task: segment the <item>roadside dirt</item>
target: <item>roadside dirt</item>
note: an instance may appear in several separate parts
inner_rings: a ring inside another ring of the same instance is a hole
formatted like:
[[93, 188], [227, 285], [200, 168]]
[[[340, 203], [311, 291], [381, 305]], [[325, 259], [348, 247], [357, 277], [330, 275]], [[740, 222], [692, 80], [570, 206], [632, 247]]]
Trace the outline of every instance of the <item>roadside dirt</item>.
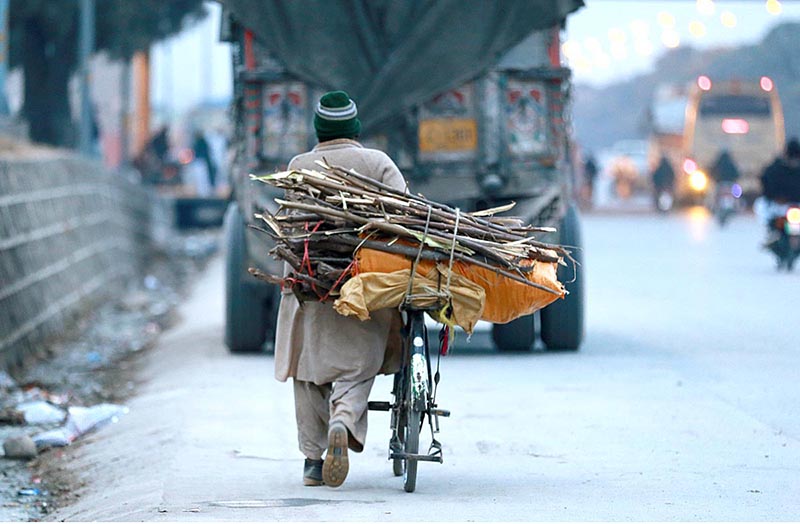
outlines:
[[[32, 363], [14, 377], [5, 376], [5, 387], [0, 384], [0, 409], [13, 414], [15, 406], [24, 401], [43, 400], [64, 410], [74, 406], [91, 406], [106, 403], [122, 405], [137, 389], [136, 373], [141, 358], [155, 343], [160, 335], [177, 322], [176, 309], [187, 286], [215, 251], [219, 241], [218, 232], [176, 236], [172, 252], [155, 257], [147, 267], [147, 273], [129, 284], [124, 294], [88, 312], [62, 337], [47, 344], [44, 352], [48, 357]], [[87, 433], [68, 446], [41, 450], [37, 458], [27, 461], [0, 458], [0, 476], [3, 480], [0, 490], [0, 521], [30, 521], [47, 520], [49, 513], [77, 498], [82, 481], [73, 477], [64, 466], [86, 441], [102, 437], [102, 429], [96, 433]], [[31, 436], [62, 425], [16, 425], [0, 422], [0, 442], [13, 435], [25, 434]]]

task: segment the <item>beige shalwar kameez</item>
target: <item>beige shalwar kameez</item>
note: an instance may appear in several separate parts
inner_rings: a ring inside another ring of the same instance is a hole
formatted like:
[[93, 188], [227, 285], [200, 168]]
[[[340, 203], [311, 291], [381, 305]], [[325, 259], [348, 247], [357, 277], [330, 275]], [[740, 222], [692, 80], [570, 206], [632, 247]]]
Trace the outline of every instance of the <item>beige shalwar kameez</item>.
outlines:
[[[283, 292], [279, 308], [275, 352], [275, 377], [281, 382], [293, 377], [299, 446], [307, 458], [320, 459], [327, 446], [327, 434], [329, 423], [334, 420], [342, 421], [350, 432], [350, 449], [362, 451], [367, 431], [367, 402], [375, 376], [381, 372], [392, 372], [397, 369], [396, 362], [387, 362], [387, 342], [395, 345], [399, 336], [399, 312], [388, 309], [374, 312], [369, 320], [364, 321], [339, 315], [329, 303], [305, 302], [301, 305], [289, 290]], [[406, 189], [405, 180], [394, 162], [384, 152], [366, 148], [352, 139], [337, 139], [320, 143], [310, 152], [296, 156], [289, 164], [289, 169], [320, 169], [315, 162], [323, 159], [332, 165], [353, 169], [401, 191]]]

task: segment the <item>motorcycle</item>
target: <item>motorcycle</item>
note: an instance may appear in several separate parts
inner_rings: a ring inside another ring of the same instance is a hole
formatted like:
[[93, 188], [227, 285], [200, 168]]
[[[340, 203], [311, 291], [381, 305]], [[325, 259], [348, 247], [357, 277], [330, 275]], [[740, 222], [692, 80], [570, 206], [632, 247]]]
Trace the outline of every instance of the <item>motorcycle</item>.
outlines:
[[658, 212], [665, 214], [670, 212], [674, 206], [674, 193], [672, 187], [661, 187], [655, 189], [654, 199], [655, 207]]
[[738, 199], [742, 197], [742, 187], [738, 184], [721, 184], [717, 186], [714, 205], [714, 213], [720, 227], [724, 227], [729, 219], [736, 214], [739, 207], [739, 203]]
[[800, 255], [800, 204], [782, 205], [785, 210], [783, 213], [775, 215], [770, 219], [769, 226], [771, 238], [766, 246], [777, 256], [777, 268], [779, 271], [784, 269], [788, 272], [792, 271], [795, 262]]

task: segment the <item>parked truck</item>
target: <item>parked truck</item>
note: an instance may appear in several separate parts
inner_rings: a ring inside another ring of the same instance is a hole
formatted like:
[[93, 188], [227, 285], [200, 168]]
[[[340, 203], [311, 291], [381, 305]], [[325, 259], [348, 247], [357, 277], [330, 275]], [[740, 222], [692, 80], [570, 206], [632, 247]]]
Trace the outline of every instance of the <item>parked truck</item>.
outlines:
[[[532, 224], [557, 226], [558, 232], [546, 240], [576, 247], [574, 254], [580, 262], [583, 255], [570, 152], [569, 70], [561, 65], [560, 36], [567, 16], [582, 6], [582, 0], [507, 0], [499, 3], [480, 0], [354, 0], [319, 0], [284, 2], [277, 0], [224, 0], [222, 38], [232, 44], [234, 75], [234, 158], [231, 175], [234, 198], [225, 216], [226, 258], [226, 343], [232, 352], [259, 350], [273, 341], [280, 290], [257, 281], [246, 272], [252, 266], [279, 274], [282, 267], [268, 256], [269, 238], [247, 227], [261, 209], [277, 209], [273, 199], [280, 196], [272, 186], [251, 183], [248, 174], [282, 170], [294, 155], [311, 149], [316, 143], [312, 122], [314, 105], [325, 90], [344, 89], [357, 102], [363, 129], [360, 142], [384, 150], [395, 160], [408, 181], [411, 191], [470, 212], [515, 201], [514, 214]], [[520, 351], [532, 348], [538, 331], [547, 349], [578, 350], [584, 335], [584, 278], [566, 270], [561, 276], [570, 294], [535, 315], [492, 326], [492, 337], [499, 350]]]

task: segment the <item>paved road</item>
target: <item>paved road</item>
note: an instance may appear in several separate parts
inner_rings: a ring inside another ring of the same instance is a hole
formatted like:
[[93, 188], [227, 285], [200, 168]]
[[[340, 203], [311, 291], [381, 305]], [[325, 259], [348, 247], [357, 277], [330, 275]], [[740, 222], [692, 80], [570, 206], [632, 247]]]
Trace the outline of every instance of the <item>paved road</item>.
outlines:
[[[674, 216], [595, 216], [585, 219], [586, 270], [589, 298], [587, 342], [580, 353], [504, 355], [489, 350], [482, 335], [443, 362], [440, 402], [454, 414], [442, 424], [445, 464], [420, 464], [417, 493], [406, 495], [386, 460], [387, 414], [373, 414], [365, 453], [352, 456], [350, 477], [340, 489], [302, 487], [302, 457], [296, 449], [291, 386], [273, 381], [271, 356], [229, 356], [221, 344], [222, 262], [212, 264], [181, 311], [184, 319], [145, 360], [141, 393], [130, 402], [131, 414], [70, 450], [69, 468], [86, 482], [78, 501], [52, 517], [76, 520], [769, 520], [800, 520], [800, 331], [797, 320], [800, 274], [777, 274], [768, 255], [757, 248], [762, 232], [753, 218], [738, 217], [722, 232], [701, 212]], [[374, 387], [374, 399], [389, 399], [390, 382], [385, 378]]]

